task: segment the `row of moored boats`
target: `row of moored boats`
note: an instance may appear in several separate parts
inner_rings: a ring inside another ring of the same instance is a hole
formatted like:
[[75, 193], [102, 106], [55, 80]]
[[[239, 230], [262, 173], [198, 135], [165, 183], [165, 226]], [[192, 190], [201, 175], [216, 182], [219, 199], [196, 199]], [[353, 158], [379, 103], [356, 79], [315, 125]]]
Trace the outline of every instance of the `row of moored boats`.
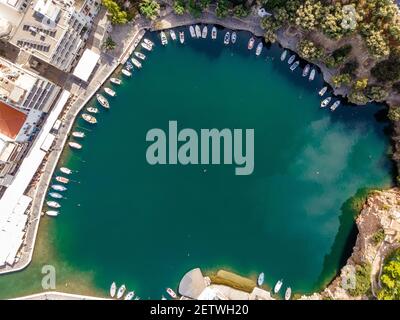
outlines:
[[[131, 300], [135, 297], [135, 300], [140, 300], [140, 297], [136, 295], [136, 297], [135, 295], [135, 291], [130, 291], [126, 293], [126, 288], [125, 284], [123, 284], [118, 288], [116, 284], [116, 282], [113, 282], [110, 287], [110, 296], [113, 298], [120, 299], [124, 298], [124, 300]], [[174, 290], [170, 288], [166, 288], [167, 293], [172, 299], [176, 299], [178, 297]], [[163, 296], [162, 295], [162, 300], [166, 300], [167, 299]]]
[[[278, 280], [273, 289], [274, 294], [278, 294], [281, 289], [283, 285], [283, 280], [281, 279], [282, 280]], [[258, 286], [260, 287], [263, 285], [264, 281], [264, 274], [263, 272], [259, 274], [257, 281]], [[285, 300], [290, 300], [292, 292], [291, 287], [287, 287], [286, 291], [285, 292]]]
[[[46, 202], [47, 206], [52, 209], [45, 212], [48, 216], [54, 217], [58, 216], [60, 212], [58, 210], [62, 205], [58, 202], [62, 199], [65, 198], [62, 193], [66, 191], [67, 187], [66, 185], [70, 182], [70, 178], [68, 178], [62, 175], [58, 175], [55, 177], [56, 183], [51, 185], [51, 189], [48, 194], [48, 196], [53, 199]], [[63, 174], [68, 176], [73, 173], [72, 170], [66, 167], [62, 167], [58, 170]]]

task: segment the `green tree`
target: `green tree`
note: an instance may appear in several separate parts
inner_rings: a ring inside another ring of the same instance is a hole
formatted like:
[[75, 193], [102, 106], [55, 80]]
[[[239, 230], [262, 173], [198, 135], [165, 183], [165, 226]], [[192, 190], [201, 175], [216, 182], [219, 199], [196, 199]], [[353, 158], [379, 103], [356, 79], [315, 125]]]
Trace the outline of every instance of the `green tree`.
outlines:
[[115, 1], [111, 0], [102, 0], [103, 5], [107, 10], [109, 14], [111, 23], [114, 24], [124, 24], [128, 22], [128, 20], [127, 13], [121, 9], [121, 7]]
[[370, 290], [371, 285], [370, 281], [371, 269], [371, 265], [366, 263], [361, 265], [356, 265], [355, 270], [356, 274], [355, 275], [355, 288], [351, 289], [348, 290], [349, 294], [353, 296], [362, 296], [367, 294]]
[[361, 91], [357, 91], [355, 90], [350, 93], [348, 97], [349, 101], [355, 104], [360, 105], [364, 105], [368, 103], [369, 101], [368, 97]]
[[188, 5], [188, 10], [191, 15], [196, 18], [200, 17], [200, 16], [202, 12], [202, 8], [199, 3], [195, 0], [189, 0]]
[[382, 269], [382, 274], [380, 279], [382, 286], [382, 290], [378, 294], [378, 299], [383, 300], [400, 300], [400, 249], [396, 249], [386, 260]]
[[233, 8], [233, 12], [234, 16], [239, 17], [247, 17], [249, 15], [250, 11], [242, 4], [238, 5]]
[[104, 43], [103, 47], [107, 50], [111, 50], [115, 49], [116, 45], [116, 44], [110, 36], [108, 36]]
[[173, 6], [174, 12], [178, 15], [183, 15], [185, 13], [186, 9], [186, 5], [184, 1], [185, 0], [175, 0]]
[[382, 82], [391, 82], [400, 80], [400, 55], [395, 54], [391, 54], [388, 59], [378, 62], [371, 70], [372, 75], [378, 80]]
[[380, 101], [384, 100], [388, 95], [388, 91], [384, 88], [382, 86], [376, 85], [370, 85], [372, 86], [367, 86], [365, 93], [371, 100]]
[[142, 14], [147, 18], [151, 20], [155, 20], [159, 14], [160, 10], [160, 6], [158, 2], [154, 0], [142, 0], [139, 5], [139, 9], [141, 13]]
[[349, 85], [351, 82], [352, 78], [349, 74], [345, 73], [347, 74], [341, 74], [333, 76], [332, 79], [334, 86], [337, 88], [343, 85]]
[[299, 55], [305, 59], [312, 60], [317, 60], [321, 58], [324, 54], [324, 50], [313, 42], [309, 40], [303, 40], [298, 43], [298, 51]]
[[368, 83], [368, 78], [364, 78], [356, 80], [356, 81], [354, 85], [354, 89], [357, 90], [363, 90], [367, 87]]
[[307, 0], [297, 9], [296, 14], [295, 23], [299, 26], [308, 31], [311, 31], [316, 29], [322, 17], [322, 6], [321, 2], [312, 0]]
[[385, 237], [385, 233], [383, 229], [381, 229], [377, 231], [372, 235], [372, 242], [376, 245], [380, 244], [384, 239]]
[[395, 107], [390, 107], [388, 113], [388, 118], [392, 121], [396, 122], [400, 121], [400, 106], [393, 106]]
[[226, 0], [218, 0], [215, 12], [216, 12], [216, 16], [220, 18], [224, 18], [228, 16], [229, 10], [228, 5], [228, 1]]

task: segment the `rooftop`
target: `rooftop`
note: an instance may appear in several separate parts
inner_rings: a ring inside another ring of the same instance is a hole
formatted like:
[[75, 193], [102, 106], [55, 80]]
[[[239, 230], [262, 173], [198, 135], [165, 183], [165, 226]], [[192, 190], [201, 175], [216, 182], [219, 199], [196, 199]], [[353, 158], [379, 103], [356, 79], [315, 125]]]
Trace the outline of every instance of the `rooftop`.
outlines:
[[1, 101], [0, 102], [0, 135], [3, 135], [12, 140], [16, 138], [22, 127], [27, 117], [26, 113], [21, 112], [10, 106]]

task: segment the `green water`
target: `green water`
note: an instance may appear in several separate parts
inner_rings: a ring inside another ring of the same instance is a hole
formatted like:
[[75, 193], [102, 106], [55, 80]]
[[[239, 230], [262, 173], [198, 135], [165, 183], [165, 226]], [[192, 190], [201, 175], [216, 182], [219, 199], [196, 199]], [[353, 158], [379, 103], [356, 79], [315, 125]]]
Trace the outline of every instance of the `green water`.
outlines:
[[[387, 157], [388, 139], [383, 130], [388, 124], [375, 119], [380, 106], [353, 107], [341, 106], [333, 113], [319, 108], [320, 99], [317, 93], [323, 84], [320, 74], [313, 83], [301, 78], [301, 68], [290, 73], [287, 63], [279, 60], [281, 50], [275, 45], [257, 57], [246, 49], [249, 34], [241, 32], [235, 46], [224, 47], [220, 30], [218, 41], [187, 39], [185, 46], [174, 42], [163, 48], [155, 35], [149, 35], [157, 44], [156, 50], [148, 54], [143, 69], [135, 72], [131, 79], [123, 78], [123, 86], [116, 87], [117, 97], [109, 99], [112, 106], [110, 111], [101, 110], [97, 125], [91, 126], [78, 119], [76, 127], [87, 129], [82, 151], [65, 152], [60, 164], [76, 170], [62, 204], [62, 214], [55, 219], [44, 218], [43, 235], [32, 266], [23, 272], [0, 278], [0, 298], [40, 290], [40, 265], [50, 263], [57, 267], [60, 290], [88, 283], [98, 292], [107, 292], [111, 282], [124, 283], [143, 298], [160, 298], [166, 287], [176, 287], [185, 272], [195, 267], [213, 271], [224, 268], [252, 277], [264, 270], [267, 285], [272, 285], [281, 278], [298, 293], [313, 292], [330, 281], [349, 254], [347, 248], [352, 246], [353, 213], [346, 201], [364, 187], [388, 187], [391, 183], [391, 164]], [[234, 165], [208, 165], [186, 166], [178, 165], [150, 166], [146, 161], [146, 132], [153, 128], [167, 129], [169, 120], [177, 120], [180, 128], [230, 128], [255, 128], [255, 170], [251, 176], [234, 176]]]

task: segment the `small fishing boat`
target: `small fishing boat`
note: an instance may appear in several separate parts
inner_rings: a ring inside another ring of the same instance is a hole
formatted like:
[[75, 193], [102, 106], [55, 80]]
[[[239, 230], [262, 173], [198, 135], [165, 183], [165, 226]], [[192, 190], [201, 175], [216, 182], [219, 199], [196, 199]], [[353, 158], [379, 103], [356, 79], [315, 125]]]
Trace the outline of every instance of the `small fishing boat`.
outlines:
[[95, 117], [85, 113], [83, 113], [82, 116], [83, 119], [87, 122], [91, 124], [95, 124], [97, 123], [97, 119]]
[[124, 300], [132, 300], [135, 294], [135, 292], [133, 291], [129, 291], [131, 292], [128, 292], [126, 296], [125, 295]]
[[132, 76], [132, 74], [129, 70], [125, 69], [122, 69], [122, 72], [125, 76], [130, 77]]
[[191, 25], [189, 28], [190, 34], [192, 38], [195, 38], [196, 36], [195, 31], [193, 26]]
[[207, 26], [204, 26], [202, 32], [202, 37], [203, 39], [207, 38], [208, 30]]
[[326, 92], [328, 88], [326, 85], [325, 87], [324, 87], [320, 90], [318, 94], [321, 96], [323, 96]]
[[143, 48], [149, 51], [152, 51], [153, 47], [154, 46], [147, 44], [149, 43], [142, 42], [141, 45]]
[[217, 37], [217, 29], [214, 25], [212, 29], [211, 36], [212, 40], [215, 40]]
[[308, 63], [303, 70], [302, 75], [304, 77], [306, 77], [309, 73], [310, 69], [310, 65]]
[[296, 55], [294, 54], [291, 56], [290, 56], [287, 62], [289, 65], [293, 63], [296, 57]]
[[144, 38], [143, 41], [144, 43], [152, 47], [153, 45], [154, 47], [154, 42], [153, 42], [150, 40], [146, 38]]
[[129, 60], [126, 64], [125, 68], [129, 71], [133, 69], [135, 67], [133, 65]]
[[48, 201], [46, 202], [47, 206], [48, 206], [52, 208], [60, 208], [61, 206], [58, 202], [54, 201]]
[[112, 97], [116, 96], [116, 92], [110, 88], [106, 87], [104, 89], [105, 93]]
[[227, 45], [229, 44], [230, 40], [230, 33], [229, 31], [227, 32], [226, 33], [224, 37], [224, 44]]
[[160, 32], [161, 42], [163, 46], [164, 44], [164, 46], [168, 44], [168, 41], [166, 36], [164, 32], [162, 31]]
[[261, 41], [257, 46], [256, 51], [256, 56], [259, 56], [261, 54], [263, 47], [263, 45]]
[[310, 73], [309, 80], [309, 81], [313, 81], [315, 77], [316, 71], [315, 69], [312, 69]]
[[62, 173], [69, 175], [72, 173], [72, 170], [66, 167], [61, 167], [60, 170]]
[[126, 286], [123, 284], [118, 290], [117, 295], [117, 299], [123, 298], [122, 297], [124, 294], [126, 290]]
[[171, 29], [170, 31], [170, 35], [172, 40], [175, 41], [177, 40], [177, 37], [175, 31]]
[[71, 148], [76, 149], [82, 149], [82, 145], [78, 144], [80, 143], [73, 142], [69, 142], [68, 144]]
[[108, 100], [103, 96], [100, 94], [96, 94], [96, 98], [100, 105], [104, 107], [105, 108], [109, 109], [110, 107]]
[[290, 70], [293, 71], [299, 66], [300, 62], [301, 61], [297, 61], [290, 66]]
[[85, 133], [80, 131], [74, 131], [73, 133], [72, 131], [72, 136], [78, 138], [83, 138], [85, 137]]
[[59, 211], [51, 210], [45, 212], [47, 216], [54, 217], [58, 216], [59, 215]]
[[143, 53], [139, 52], [137, 52], [135, 51], [134, 53], [136, 57], [137, 57], [142, 60], [145, 60], [146, 58], [146, 57]]
[[177, 294], [170, 288], [166, 288], [166, 292], [170, 295], [171, 298], [175, 299], [177, 298]]
[[120, 79], [116, 78], [110, 78], [110, 82], [117, 85], [120, 85], [122, 82]]
[[340, 102], [342, 101], [338, 100], [336, 101], [331, 105], [330, 109], [331, 111], [335, 111], [337, 107], [340, 107], [338, 106], [342, 103]]
[[50, 194], [49, 192], [50, 197], [51, 197], [55, 199], [60, 199], [64, 197], [60, 194], [55, 192], [51, 192]]
[[199, 38], [201, 37], [201, 30], [198, 24], [197, 26], [196, 24], [195, 29], [196, 37]]
[[180, 31], [182, 32], [179, 32], [179, 39], [181, 44], [183, 44], [185, 40], [185, 38], [184, 31]]
[[264, 280], [264, 274], [265, 273], [261, 272], [258, 277], [257, 282], [258, 286], [261, 286], [263, 284]]
[[236, 32], [232, 32], [231, 39], [232, 44], [235, 44], [236, 40], [237, 40], [237, 36]]
[[284, 281], [280, 280], [275, 284], [274, 291], [274, 293], [277, 294], [280, 290], [282, 286], [283, 282]]
[[285, 295], [285, 300], [290, 300], [291, 296], [291, 294], [292, 292], [290, 287], [289, 286], [286, 290]]
[[97, 113], [99, 112], [98, 108], [94, 107], [87, 107], [86, 110], [90, 113], [98, 114]]
[[135, 58], [131, 58], [132, 63], [138, 68], [142, 68], [142, 66], [141, 62], [140, 62], [136, 59]]
[[328, 97], [322, 101], [321, 104], [321, 108], [327, 107], [327, 106], [330, 102], [332, 98], [333, 97]]
[[70, 183], [69, 182], [69, 179], [61, 176], [58, 176], [54, 179], [57, 179], [55, 180], [61, 183], [66, 184]]
[[282, 60], [280, 61], [284, 61], [286, 58], [287, 54], [287, 50], [284, 50], [281, 55], [280, 59]]
[[111, 285], [110, 290], [110, 296], [113, 297], [115, 296], [117, 287], [115, 282], [114, 281]]
[[247, 45], [248, 50], [252, 50], [254, 46], [255, 41], [254, 37], [251, 37], [248, 42], [248, 47]]
[[59, 185], [55, 184], [57, 185], [53, 185], [50, 187], [54, 190], [62, 192], [67, 190], [67, 187], [66, 187], [62, 185]]

